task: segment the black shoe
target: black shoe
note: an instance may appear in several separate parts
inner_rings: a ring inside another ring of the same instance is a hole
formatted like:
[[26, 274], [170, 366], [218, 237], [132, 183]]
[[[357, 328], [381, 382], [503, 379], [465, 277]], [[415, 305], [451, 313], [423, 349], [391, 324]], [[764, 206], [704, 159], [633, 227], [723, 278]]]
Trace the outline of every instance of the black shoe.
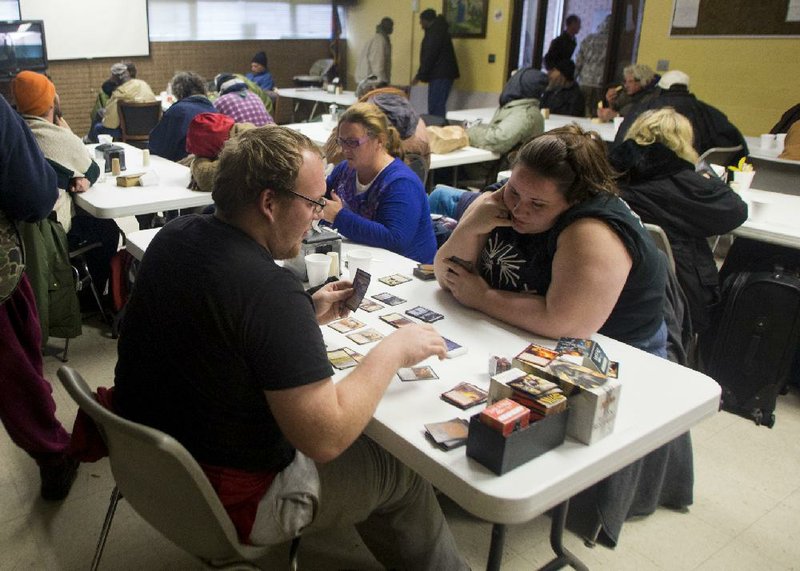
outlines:
[[49, 466], [40, 466], [41, 488], [41, 496], [44, 500], [51, 501], [60, 501], [66, 498], [73, 484], [76, 477], [79, 464], [78, 460], [67, 456], [64, 460], [57, 464]]

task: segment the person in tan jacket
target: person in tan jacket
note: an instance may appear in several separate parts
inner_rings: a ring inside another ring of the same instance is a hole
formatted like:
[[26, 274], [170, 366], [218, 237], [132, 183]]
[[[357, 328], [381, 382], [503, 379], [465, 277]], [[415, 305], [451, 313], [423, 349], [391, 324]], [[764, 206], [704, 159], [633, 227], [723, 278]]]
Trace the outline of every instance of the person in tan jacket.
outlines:
[[118, 107], [118, 101], [152, 102], [156, 100], [154, 93], [148, 84], [143, 80], [131, 77], [127, 64], [117, 63], [111, 67], [111, 75], [119, 81], [119, 85], [112, 93], [105, 107], [102, 111], [102, 120], [94, 125], [89, 135], [89, 141], [97, 142], [97, 134], [111, 134], [115, 140], [121, 138], [120, 121]]

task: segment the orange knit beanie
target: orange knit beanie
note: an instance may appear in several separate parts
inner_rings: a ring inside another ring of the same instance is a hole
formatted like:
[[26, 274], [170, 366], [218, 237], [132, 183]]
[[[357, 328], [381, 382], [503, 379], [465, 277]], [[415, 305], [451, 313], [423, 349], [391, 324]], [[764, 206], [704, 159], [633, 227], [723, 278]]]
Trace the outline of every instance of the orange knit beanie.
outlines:
[[55, 92], [54, 84], [44, 75], [30, 71], [21, 71], [12, 81], [12, 88], [19, 113], [37, 116], [44, 116], [50, 108], [54, 106]]

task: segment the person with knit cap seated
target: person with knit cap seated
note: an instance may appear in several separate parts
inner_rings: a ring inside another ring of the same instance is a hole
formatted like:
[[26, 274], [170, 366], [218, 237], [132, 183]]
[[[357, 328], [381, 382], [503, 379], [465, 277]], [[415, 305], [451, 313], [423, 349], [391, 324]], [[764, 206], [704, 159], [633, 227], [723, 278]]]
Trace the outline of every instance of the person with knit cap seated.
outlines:
[[214, 102], [214, 106], [218, 112], [231, 117], [235, 123], [250, 123], [258, 127], [270, 124], [274, 124], [274, 120], [268, 112], [263, 102], [256, 94], [249, 90], [245, 82], [232, 74], [222, 73], [215, 77], [215, 85], [220, 95]]
[[163, 115], [160, 121], [151, 131], [148, 146], [151, 153], [173, 161], [178, 161], [187, 156], [186, 143], [186, 136], [189, 125], [196, 115], [207, 112], [215, 112], [214, 106], [206, 95], [205, 80], [199, 75], [193, 72], [182, 71], [175, 74], [170, 83], [172, 93], [177, 101]]
[[93, 142], [97, 142], [97, 134], [110, 134], [116, 139], [121, 139], [120, 122], [118, 108], [118, 101], [133, 102], [151, 102], [157, 100], [151, 88], [145, 81], [132, 77], [128, 64], [120, 62], [111, 66], [111, 75], [119, 84], [112, 93], [104, 109], [101, 123], [95, 124], [88, 138]]
[[575, 80], [575, 63], [571, 60], [563, 60], [555, 63], [548, 71], [549, 83], [541, 98], [541, 108], [549, 108], [550, 113], [580, 117], [584, 116], [585, 108], [584, 96]]
[[226, 140], [236, 138], [244, 132], [256, 127], [250, 123], [235, 123], [233, 119], [227, 115], [219, 113], [201, 113], [194, 117], [189, 126], [186, 139], [186, 148], [190, 155], [182, 162], [190, 165], [191, 175], [190, 189], [208, 192], [213, 191], [213, 184], [217, 169], [219, 155]]
[[[103, 247], [90, 251], [87, 255], [87, 262], [96, 288], [102, 292], [109, 275], [111, 258], [118, 249], [119, 230], [114, 220], [94, 218], [73, 203], [70, 194], [85, 192], [99, 177], [100, 169], [88, 153], [81, 139], [70, 130], [56, 112], [59, 101], [54, 84], [44, 75], [30, 71], [23, 71], [12, 80], [12, 89], [15, 98], [17, 109], [31, 130], [46, 159], [54, 169], [57, 175], [59, 195], [53, 210], [57, 221], [67, 234], [70, 248], [75, 249], [83, 245], [100, 241]], [[44, 291], [49, 290], [49, 284], [43, 284]], [[41, 292], [41, 297], [48, 294]]]
[[274, 89], [274, 81], [272, 75], [268, 70], [268, 62], [266, 54], [264, 51], [258, 51], [253, 57], [250, 66], [252, 71], [246, 74], [247, 79], [253, 82], [265, 91], [270, 91]]

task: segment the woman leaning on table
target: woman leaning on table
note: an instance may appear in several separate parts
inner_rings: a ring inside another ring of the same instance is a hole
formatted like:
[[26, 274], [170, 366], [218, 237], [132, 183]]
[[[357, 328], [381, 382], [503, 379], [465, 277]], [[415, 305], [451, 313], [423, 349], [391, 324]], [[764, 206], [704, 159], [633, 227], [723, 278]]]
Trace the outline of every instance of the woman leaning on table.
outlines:
[[702, 174], [694, 171], [698, 156], [693, 147], [693, 129], [688, 119], [671, 108], [643, 112], [631, 125], [623, 142], [610, 153], [610, 160], [613, 167], [623, 174], [620, 183], [622, 197], [645, 222], [660, 225], [669, 238], [676, 266], [676, 276], [687, 298], [694, 333], [701, 333], [710, 326], [712, 308], [720, 299], [718, 271], [706, 237], [729, 233], [746, 221], [748, 213], [747, 205], [734, 191], [714, 175]]
[[[666, 329], [663, 317], [666, 263], [639, 220], [617, 195], [613, 172], [605, 156], [604, 143], [596, 133], [582, 131], [576, 124], [554, 130], [532, 139], [519, 151], [509, 181], [496, 191], [482, 194], [466, 211], [452, 235], [435, 256], [435, 270], [439, 284], [463, 304], [538, 335], [554, 338], [563, 336], [588, 337], [597, 332], [655, 354], [666, 357]], [[475, 264], [474, 274], [449, 259], [453, 256]]]
[[423, 263], [431, 263], [436, 252], [436, 242], [433, 231], [426, 193], [418, 176], [399, 158], [400, 135], [377, 106], [369, 103], [359, 103], [349, 108], [340, 118], [337, 139], [346, 160], [336, 166], [327, 179], [329, 193], [322, 217], [353, 242], [384, 248]]
[[[663, 320], [667, 264], [637, 217], [617, 195], [613, 172], [606, 158], [604, 144], [598, 135], [573, 125], [550, 131], [530, 141], [520, 150], [507, 183], [497, 191], [483, 194], [468, 208], [447, 243], [436, 253], [435, 270], [440, 284], [464, 304], [533, 333], [552, 338], [563, 336], [587, 337], [596, 332], [666, 358], [666, 328]], [[692, 445], [688, 432], [615, 473], [573, 498], [575, 517], [569, 527], [593, 541], [616, 546], [625, 519], [649, 514], [660, 505], [681, 509], [693, 503]], [[476, 263], [476, 274], [447, 259], [453, 256]]]

